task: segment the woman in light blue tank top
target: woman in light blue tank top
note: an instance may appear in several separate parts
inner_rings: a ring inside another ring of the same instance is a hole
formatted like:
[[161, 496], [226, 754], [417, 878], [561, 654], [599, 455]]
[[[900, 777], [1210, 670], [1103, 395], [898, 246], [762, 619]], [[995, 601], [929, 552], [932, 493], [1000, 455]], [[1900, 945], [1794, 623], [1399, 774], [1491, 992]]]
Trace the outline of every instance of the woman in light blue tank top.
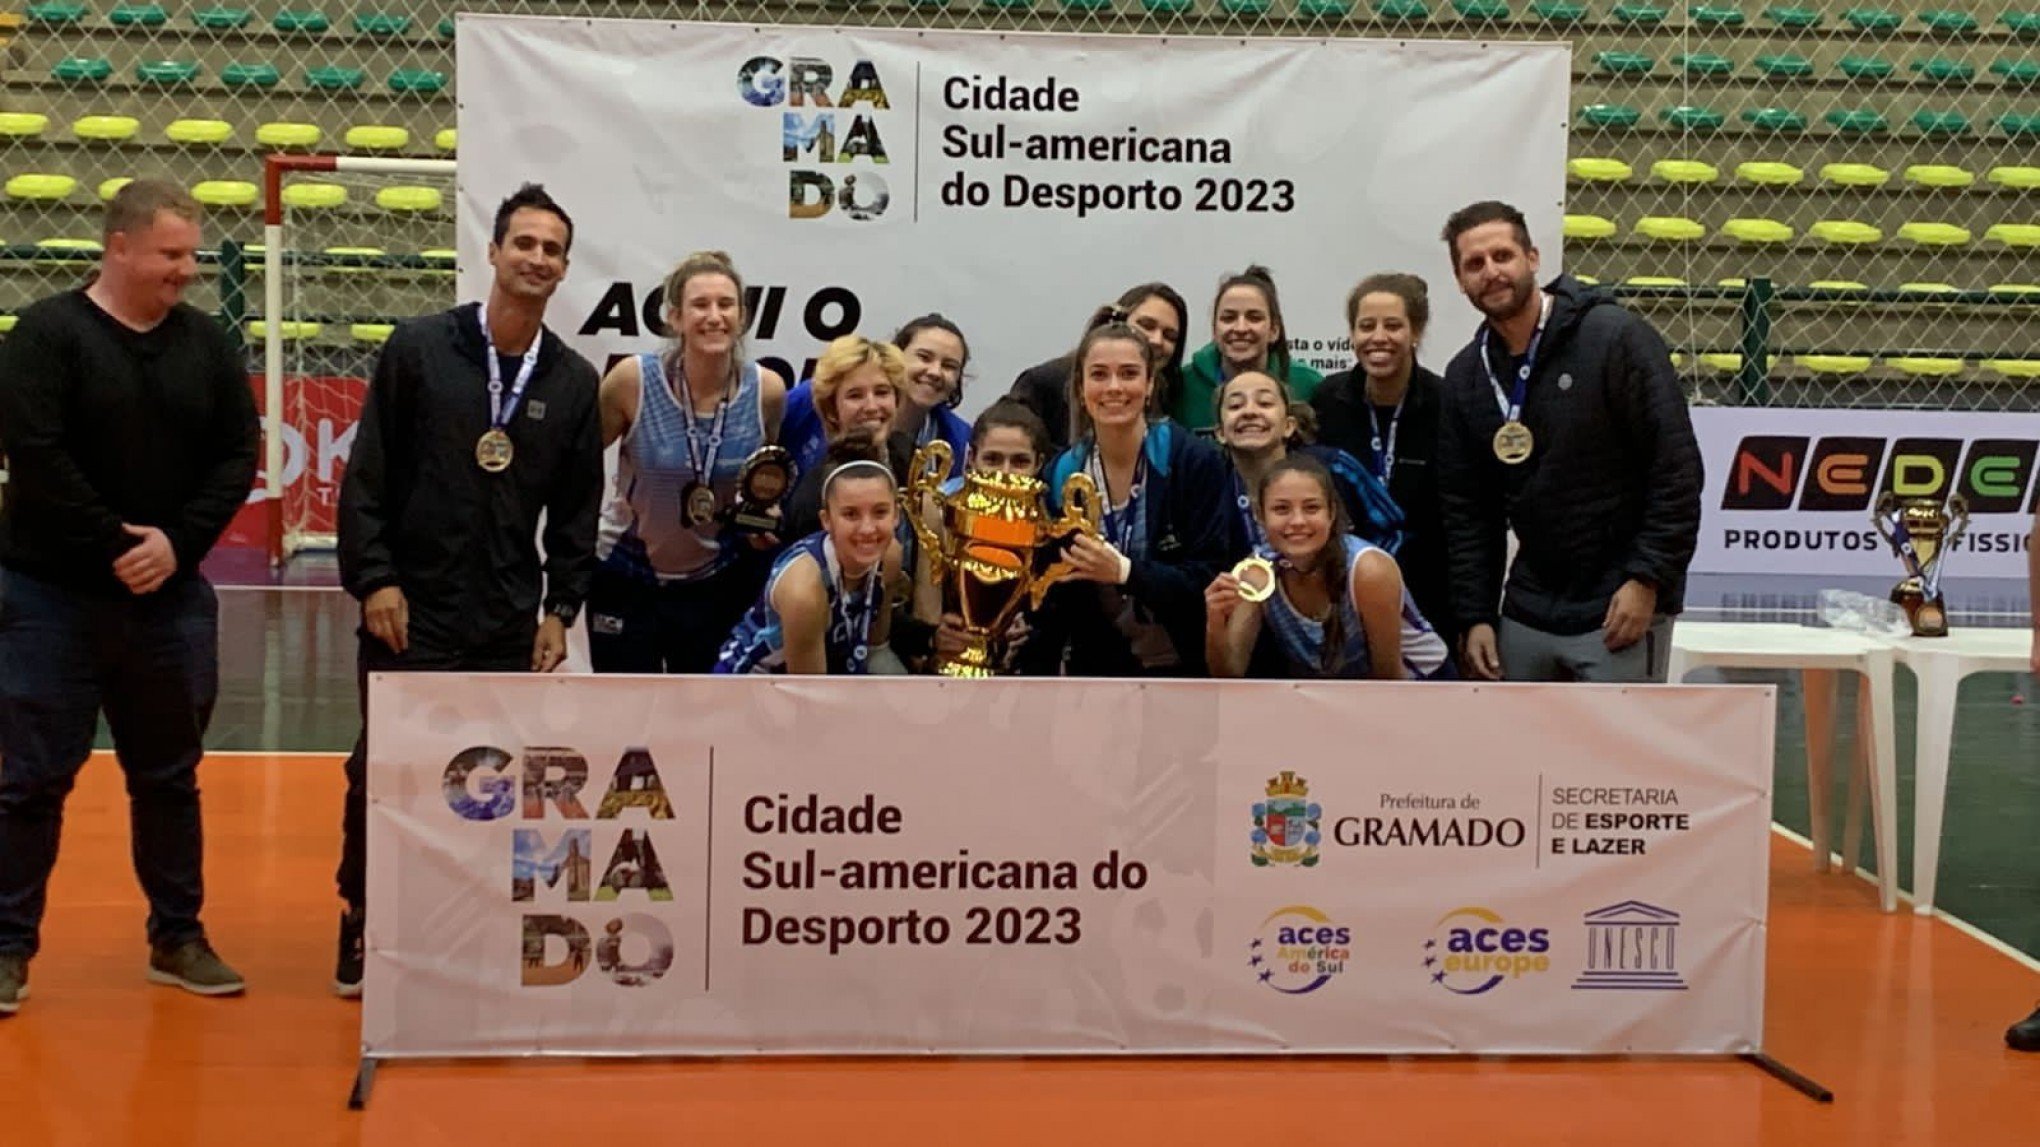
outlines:
[[761, 585], [779, 537], [739, 528], [731, 521], [745, 462], [775, 439], [785, 400], [785, 381], [773, 371], [744, 360], [743, 334], [748, 321], [741, 277], [719, 251], [691, 255], [665, 280], [665, 322], [676, 343], [671, 351], [623, 359], [602, 382], [601, 401], [605, 443], [620, 443], [616, 482], [603, 513], [597, 548], [599, 562], [587, 607], [591, 659], [597, 672], [709, 672], [722, 643]]
[[1446, 644], [1416, 609], [1390, 553], [1347, 532], [1341, 500], [1329, 471], [1313, 457], [1297, 453], [1275, 463], [1261, 479], [1256, 506], [1267, 537], [1247, 563], [1215, 579], [1207, 589], [1206, 656], [1214, 677], [1265, 676], [1295, 678], [1429, 679], [1452, 676]]

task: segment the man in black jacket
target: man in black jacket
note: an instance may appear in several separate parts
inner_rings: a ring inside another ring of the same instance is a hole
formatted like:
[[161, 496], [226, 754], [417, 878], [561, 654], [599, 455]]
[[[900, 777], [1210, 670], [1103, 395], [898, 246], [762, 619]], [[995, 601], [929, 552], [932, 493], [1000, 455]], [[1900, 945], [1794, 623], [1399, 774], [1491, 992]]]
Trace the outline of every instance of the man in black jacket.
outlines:
[[[338, 538], [342, 585], [363, 604], [358, 661], [366, 716], [366, 674], [385, 670], [552, 671], [565, 657], [566, 631], [578, 615], [591, 579], [604, 470], [595, 367], [542, 326], [546, 304], [566, 272], [573, 225], [563, 209], [536, 185], [527, 185], [499, 205], [488, 255], [495, 277], [486, 300], [401, 324], [383, 347], [363, 410], [339, 499]], [[365, 734], [348, 760], [339, 890], [348, 907], [342, 918], [334, 990], [351, 998], [360, 992], [365, 892]], [[545, 521], [543, 562], [536, 544], [541, 512]]]
[[[1446, 369], [1439, 443], [1439, 477], [1457, 620], [1466, 627], [1464, 655], [1471, 675], [1516, 680], [1663, 681], [1669, 665], [1671, 618], [1681, 610], [1687, 568], [1695, 549], [1700, 519], [1701, 463], [1686, 403], [1663, 339], [1642, 319], [1565, 275], [1537, 289], [1538, 256], [1522, 214], [1506, 204], [1483, 201], [1453, 214], [1443, 230], [1460, 287], [1488, 321]], [[1520, 548], [1503, 587], [1507, 533], [1513, 528]]]
[[0, 436], [10, 457], [11, 479], [0, 520], [0, 1017], [14, 1012], [27, 993], [27, 964], [37, 951], [48, 880], [57, 857], [63, 803], [90, 752], [99, 715], [104, 711], [129, 795], [133, 864], [150, 906], [148, 979], [210, 996], [240, 993], [244, 981], [212, 949], [202, 925], [202, 818], [196, 774], [218, 688], [217, 599], [198, 567], [250, 492], [256, 469], [257, 422], [246, 368], [236, 347], [210, 316], [180, 301], [197, 271], [201, 208], [181, 187], [145, 179], [124, 186], [106, 209], [103, 259], [92, 283], [29, 306], [0, 350]]

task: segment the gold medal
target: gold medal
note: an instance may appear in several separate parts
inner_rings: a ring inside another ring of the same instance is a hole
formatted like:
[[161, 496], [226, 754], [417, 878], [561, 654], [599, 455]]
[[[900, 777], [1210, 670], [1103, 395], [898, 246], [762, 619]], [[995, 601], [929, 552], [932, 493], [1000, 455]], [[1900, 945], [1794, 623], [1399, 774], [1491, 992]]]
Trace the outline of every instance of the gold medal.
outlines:
[[510, 466], [515, 451], [509, 435], [502, 428], [491, 428], [477, 442], [475, 453], [478, 465], [485, 471], [491, 473], [500, 473]]
[[683, 511], [688, 524], [695, 527], [705, 526], [713, 521], [718, 511], [718, 500], [714, 490], [708, 485], [696, 482], [690, 484], [683, 493]]
[[1258, 556], [1251, 556], [1237, 563], [1231, 572], [1238, 584], [1238, 591], [1242, 599], [1255, 603], [1265, 602], [1273, 596], [1278, 581], [1274, 565], [1266, 559]]
[[1496, 432], [1493, 439], [1493, 449], [1496, 456], [1503, 463], [1509, 465], [1519, 465], [1531, 457], [1534, 447], [1534, 436], [1527, 426], [1520, 421], [1512, 419], [1504, 423]]

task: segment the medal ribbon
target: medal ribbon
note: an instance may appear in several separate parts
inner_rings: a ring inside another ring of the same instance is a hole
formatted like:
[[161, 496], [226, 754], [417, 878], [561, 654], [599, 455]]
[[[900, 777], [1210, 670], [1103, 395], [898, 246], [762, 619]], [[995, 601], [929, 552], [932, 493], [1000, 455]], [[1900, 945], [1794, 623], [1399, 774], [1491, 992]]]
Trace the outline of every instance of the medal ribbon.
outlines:
[[1138, 556], [1133, 548], [1136, 531], [1142, 521], [1141, 504], [1148, 470], [1144, 436], [1138, 448], [1136, 468], [1124, 508], [1116, 512], [1110, 509], [1110, 490], [1101, 454], [1094, 448], [1090, 462], [1096, 484], [1108, 503], [1101, 524], [1114, 545], [1122, 555], [1131, 558]]
[[673, 370], [678, 378], [678, 402], [683, 424], [683, 434], [695, 480], [705, 486], [713, 487], [713, 470], [719, 456], [727, 414], [732, 404], [732, 396], [727, 386], [718, 402], [713, 422], [709, 429], [705, 450], [696, 440], [697, 419], [689, 383], [677, 359]]
[[[1373, 402], [1366, 400], [1363, 389], [1362, 399], [1369, 413], [1372, 434], [1371, 445], [1373, 469], [1385, 486], [1390, 482], [1396, 459], [1396, 446], [1400, 420], [1407, 397], [1407, 391], [1398, 401], [1390, 418], [1384, 447], [1384, 436], [1379, 422], [1378, 409]], [[1521, 396], [1520, 392], [1515, 400], [1520, 411]], [[1481, 352], [1485, 360], [1485, 346]]]
[[1901, 558], [1910, 574], [1921, 578], [1924, 596], [1929, 601], [1937, 598], [1940, 578], [1945, 562], [1936, 562], [1933, 571], [1927, 571], [1904, 523], [1903, 512], [1894, 514], [1892, 524], [1894, 537]]
[[880, 589], [882, 562], [867, 573], [865, 591], [859, 595], [853, 595], [846, 584], [841, 563], [837, 555], [833, 539], [825, 539], [827, 565], [837, 587], [841, 630], [850, 647], [850, 663], [853, 668], [862, 666], [869, 655], [869, 636], [878, 608], [884, 596]]
[[530, 381], [533, 376], [542, 340], [542, 332], [534, 337], [530, 346], [524, 354], [506, 403], [499, 356], [494, 345], [488, 319], [487, 302], [485, 298], [478, 307], [478, 317], [485, 344], [491, 412], [491, 429], [504, 431], [521, 404]]
[[1253, 511], [1250, 496], [1246, 489], [1243, 478], [1236, 469], [1229, 471], [1228, 479], [1235, 506], [1243, 524], [1250, 548], [1259, 547], [1267, 541], [1264, 529]]
[[1489, 342], [1492, 326], [1482, 326], [1479, 342], [1480, 357], [1505, 422], [1520, 422], [1523, 404], [1551, 309], [1551, 297], [1543, 294], [1538, 323], [1526, 351], [1523, 365], [1518, 370], [1511, 390], [1505, 394], [1489, 354]]

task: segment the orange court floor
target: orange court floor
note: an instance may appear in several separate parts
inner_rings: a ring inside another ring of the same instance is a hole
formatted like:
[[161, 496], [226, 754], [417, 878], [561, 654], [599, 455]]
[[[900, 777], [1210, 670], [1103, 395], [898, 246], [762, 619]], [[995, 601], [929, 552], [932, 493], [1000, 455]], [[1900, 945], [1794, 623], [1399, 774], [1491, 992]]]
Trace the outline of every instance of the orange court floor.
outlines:
[[1389, 1058], [723, 1060], [386, 1064], [365, 1112], [345, 1110], [357, 1049], [359, 1007], [329, 994], [336, 912], [331, 886], [341, 785], [337, 756], [215, 753], [204, 765], [209, 928], [222, 953], [250, 979], [246, 997], [212, 1001], [144, 982], [143, 904], [129, 869], [125, 802], [116, 765], [99, 753], [72, 798], [31, 999], [0, 1027], [0, 1147], [261, 1147], [663, 1144], [1160, 1144], [1333, 1141], [1348, 1143], [1678, 1145], [1942, 1144], [2015, 1147], [2040, 1143], [2040, 1057], [2007, 1051], [2001, 1032], [2040, 998], [2040, 971], [1942, 920], [1878, 913], [1872, 885], [1844, 875], [1816, 876], [1802, 843], [1773, 837], [1766, 1050], [1836, 1093], [1821, 1105], [1750, 1065], [1732, 1060]]

